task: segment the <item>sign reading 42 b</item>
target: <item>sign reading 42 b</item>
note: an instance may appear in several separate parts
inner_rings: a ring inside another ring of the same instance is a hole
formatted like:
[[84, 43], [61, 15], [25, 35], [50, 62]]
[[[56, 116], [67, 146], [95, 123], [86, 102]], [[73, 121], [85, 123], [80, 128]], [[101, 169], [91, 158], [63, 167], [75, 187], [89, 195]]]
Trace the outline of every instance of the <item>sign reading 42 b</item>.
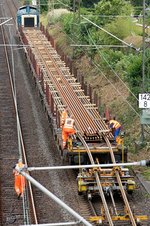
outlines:
[[139, 108], [150, 108], [150, 93], [140, 93], [139, 96]]

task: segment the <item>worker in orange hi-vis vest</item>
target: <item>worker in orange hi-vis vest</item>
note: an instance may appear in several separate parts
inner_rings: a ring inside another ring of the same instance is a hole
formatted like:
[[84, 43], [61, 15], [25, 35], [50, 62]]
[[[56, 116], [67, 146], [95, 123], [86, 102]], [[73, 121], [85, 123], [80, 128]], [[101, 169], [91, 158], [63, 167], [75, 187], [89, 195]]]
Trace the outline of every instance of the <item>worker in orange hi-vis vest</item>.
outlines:
[[64, 110], [61, 115], [60, 122], [60, 128], [63, 128], [65, 121], [68, 116], [68, 109], [67, 105], [64, 109]]
[[13, 173], [15, 178], [15, 182], [14, 187], [15, 185], [15, 191], [18, 197], [18, 199], [21, 197], [23, 197], [23, 195], [25, 188], [25, 177], [20, 174], [19, 173], [16, 169], [16, 168], [20, 168], [20, 169], [24, 167], [25, 165], [23, 164], [21, 159], [19, 159], [17, 164], [13, 167]]
[[63, 127], [62, 133], [63, 143], [63, 148], [65, 148], [67, 140], [70, 134], [71, 135], [72, 135], [76, 133], [75, 129], [74, 128], [75, 122], [74, 117], [72, 114], [70, 117], [66, 118], [65, 123]]

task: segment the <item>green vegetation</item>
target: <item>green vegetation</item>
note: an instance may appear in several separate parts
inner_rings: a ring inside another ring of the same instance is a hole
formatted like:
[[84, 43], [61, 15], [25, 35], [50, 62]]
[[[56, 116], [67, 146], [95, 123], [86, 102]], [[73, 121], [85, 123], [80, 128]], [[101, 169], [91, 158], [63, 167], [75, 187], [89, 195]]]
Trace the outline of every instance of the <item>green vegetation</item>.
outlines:
[[32, 0], [21, 0], [21, 4], [24, 5], [30, 5], [32, 2]]
[[146, 179], [150, 181], [150, 170], [146, 168], [143, 173], [143, 174], [145, 178]]
[[40, 9], [41, 13], [42, 13], [46, 11], [47, 13], [48, 9], [48, 0], [40, 0]]
[[[129, 87], [136, 96], [142, 89], [142, 52], [135, 49], [142, 48], [142, 28], [136, 25], [133, 17], [130, 16], [137, 12], [136, 7], [141, 9], [141, 1], [135, 0], [130, 1], [120, 0], [102, 0], [88, 1], [82, 0], [80, 3], [80, 11], [79, 8], [79, 2], [75, 1], [76, 5], [73, 5], [73, 1], [63, 0], [63, 6], [68, 9], [74, 7], [73, 12], [67, 13], [63, 15], [55, 17], [49, 19], [49, 24], [53, 24], [57, 23], [61, 26], [62, 30], [66, 35], [70, 37], [71, 43], [74, 43], [80, 45], [79, 47], [74, 48], [74, 59], [79, 59], [84, 53], [94, 62], [99, 65], [105, 74], [109, 74], [112, 80], [115, 79], [112, 75], [114, 71], [119, 74], [120, 78], [125, 82], [129, 84]], [[146, 49], [146, 57], [147, 59], [145, 63], [146, 78], [149, 78], [146, 81], [146, 89], [150, 90], [149, 83], [149, 79], [150, 51]], [[121, 48], [117, 47], [112, 49], [109, 45], [113, 46], [117, 46], [124, 45], [124, 42], [131, 44], [135, 48]], [[82, 45], [91, 45], [95, 48], [86, 48], [80, 46]], [[147, 22], [150, 16], [150, 12], [147, 10]], [[55, 8], [63, 7], [59, 4], [57, 4], [53, 7]], [[107, 46], [107, 48], [98, 48], [98, 45], [104, 46], [103, 45]], [[41, 2], [45, 2], [46, 5], [47, 0], [41, 0]], [[82, 16], [83, 14], [87, 19], [86, 21]], [[132, 97], [128, 99], [132, 102]], [[96, 23], [95, 27], [92, 23]]]
[[[136, 7], [141, 9], [141, 1], [133, 0], [131, 2], [123, 0], [102, 0], [88, 1], [82, 0], [80, 3], [80, 11], [79, 8], [79, 2], [75, 1], [76, 5], [73, 5], [73, 1], [63, 0], [63, 6], [68, 9], [74, 7], [73, 12], [58, 16], [54, 16], [49, 19], [49, 24], [59, 24], [66, 35], [70, 37], [71, 42], [80, 45], [79, 47], [74, 48], [74, 53], [73, 55], [74, 59], [79, 59], [84, 53], [94, 62], [99, 65], [105, 74], [109, 74], [109, 76], [112, 80], [117, 78], [112, 75], [114, 70], [124, 82], [128, 83], [130, 89], [136, 96], [142, 89], [142, 52], [135, 49], [142, 48], [142, 28], [136, 25], [134, 18], [130, 16], [137, 12]], [[150, 63], [150, 51], [146, 50], [146, 60], [145, 64], [146, 78], [146, 90], [150, 89], [149, 85], [150, 73], [149, 67]], [[124, 42], [131, 44], [134, 48], [109, 48], [109, 45], [114, 46], [124, 45]], [[150, 11], [148, 10], [146, 14], [147, 16], [146, 21], [150, 21]], [[91, 45], [95, 48], [86, 48], [80, 46], [82, 45]], [[98, 48], [98, 45], [104, 45], [108, 48]], [[54, 8], [63, 7], [59, 4], [55, 4]], [[129, 95], [129, 99], [133, 104], [135, 100], [133, 100]], [[47, 0], [40, 0], [46, 4]], [[87, 19], [86, 21], [82, 16], [83, 14]], [[95, 27], [92, 23], [96, 23]], [[137, 109], [137, 102], [136, 107]]]
[[103, 17], [99, 21], [101, 25], [112, 23], [113, 20], [115, 20], [115, 16], [130, 16], [133, 10], [133, 8], [131, 4], [125, 1], [121, 0], [114, 0], [108, 1], [102, 0], [96, 5], [95, 6], [95, 13]]
[[63, 29], [65, 33], [66, 31], [66, 34], [71, 35], [72, 31], [73, 24], [72, 26], [73, 22], [73, 14], [67, 14], [65, 15], [61, 18], [61, 20], [63, 25]]
[[[63, 16], [60, 21], [63, 27], [64, 32], [68, 35], [72, 37], [75, 43], [87, 45], [121, 45], [120, 40], [126, 40], [129, 44], [135, 41], [132, 45], [136, 48], [141, 48], [141, 41], [143, 40], [138, 38], [142, 35], [142, 28], [137, 26], [130, 15], [134, 13], [134, 7], [130, 3], [123, 0], [116, 0], [108, 1], [102, 0], [94, 5], [94, 12], [92, 9], [92, 14], [89, 13], [89, 9], [81, 8], [80, 13], [84, 14], [90, 20], [94, 23], [99, 26], [99, 28], [95, 26], [89, 22], [84, 20], [78, 13]], [[112, 69], [119, 73], [120, 76], [124, 81], [129, 83], [129, 86], [132, 92], [136, 95], [141, 91], [142, 77], [142, 55], [140, 51], [138, 52], [130, 48], [126, 49], [114, 50], [107, 48], [103, 50], [99, 50], [98, 48], [92, 49], [92, 48], [87, 50], [87, 55], [93, 59], [97, 58], [100, 63], [102, 69], [106, 72], [112, 67]], [[149, 72], [149, 63], [150, 57], [148, 49], [146, 52], [147, 60], [146, 65], [146, 69], [147, 75]], [[80, 47], [75, 50], [74, 56], [78, 58], [82, 52], [83, 48]], [[122, 17], [117, 17], [120, 15]], [[136, 4], [136, 1], [133, 3]], [[109, 34], [106, 32], [105, 31], [109, 32]]]

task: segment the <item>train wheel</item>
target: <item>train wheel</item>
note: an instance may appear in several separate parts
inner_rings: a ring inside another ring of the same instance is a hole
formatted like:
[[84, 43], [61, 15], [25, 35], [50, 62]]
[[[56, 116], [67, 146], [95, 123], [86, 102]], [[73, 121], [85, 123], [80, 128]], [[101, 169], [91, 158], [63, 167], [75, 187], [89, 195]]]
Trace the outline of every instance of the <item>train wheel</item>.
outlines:
[[78, 191], [78, 195], [80, 195], [81, 197], [82, 193], [83, 192]]
[[134, 194], [133, 193], [133, 190], [129, 190], [126, 192], [130, 195]]

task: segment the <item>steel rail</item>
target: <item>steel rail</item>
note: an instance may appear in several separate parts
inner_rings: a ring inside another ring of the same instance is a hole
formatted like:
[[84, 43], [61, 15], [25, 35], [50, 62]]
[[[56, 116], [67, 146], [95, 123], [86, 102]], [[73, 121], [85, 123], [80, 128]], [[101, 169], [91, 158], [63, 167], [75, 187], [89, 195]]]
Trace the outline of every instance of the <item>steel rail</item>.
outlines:
[[[41, 58], [46, 69], [49, 73], [48, 74], [57, 91], [63, 100], [70, 108], [71, 113], [75, 116], [75, 120], [77, 125], [77, 127], [82, 133], [87, 132], [92, 134], [97, 132], [97, 126], [95, 122], [95, 120], [91, 119], [91, 111], [86, 109], [80, 99], [76, 94], [74, 90], [70, 84], [64, 76], [63, 72], [60, 70], [62, 69], [57, 66], [57, 62], [54, 62], [55, 59], [49, 54], [47, 46], [41, 49], [40, 45], [44, 44], [45, 46], [48, 42], [37, 41], [38, 39], [37, 38], [43, 39], [42, 38], [38, 33], [38, 38], [34, 31], [34, 34], [30, 32], [25, 32], [26, 36], [30, 44], [35, 47], [34, 50], [36, 53], [36, 59], [38, 59], [39, 54], [40, 56], [40, 61], [41, 63]], [[92, 109], [94, 110], [93, 118], [94, 118], [94, 114], [99, 121], [99, 125], [101, 129], [102, 130], [107, 129], [106, 125], [101, 118], [96, 110]], [[84, 121], [79, 115], [83, 115], [85, 119]], [[45, 59], [49, 59], [46, 64]], [[51, 62], [51, 67], [49, 66], [49, 62]], [[39, 44], [39, 49], [38, 47]]]
[[[109, 191], [112, 203], [114, 210], [116, 215], [118, 215], [117, 209], [115, 203], [114, 199], [111, 188], [110, 187]], [[97, 158], [97, 164], [99, 164], [99, 160]], [[101, 167], [99, 166], [100, 171], [101, 169]], [[100, 175], [100, 172], [99, 173]]]
[[118, 215], [118, 213], [114, 199], [112, 192], [112, 190], [109, 191], [112, 202], [113, 207], [116, 215]]
[[[80, 128], [81, 123], [82, 125], [82, 120], [79, 119], [80, 123], [79, 126], [79, 130]], [[70, 108], [70, 102], [69, 105], [68, 105]], [[64, 96], [64, 94], [61, 95]], [[72, 97], [72, 95], [69, 96]], [[57, 89], [59, 89], [58, 87]], [[70, 97], [69, 100], [70, 101]], [[67, 88], [68, 88], [68, 87], [67, 86]], [[66, 99], [65, 98], [65, 100], [66, 100]]]
[[[83, 109], [83, 105], [80, 104], [78, 99], [73, 90], [70, 86], [69, 88], [69, 84], [66, 84], [66, 80], [62, 81], [65, 83], [65, 87], [63, 91], [63, 87], [61, 90], [61, 87], [55, 78], [54, 76], [53, 78], [53, 84], [55, 81], [55, 85], [57, 88], [57, 90], [61, 91], [61, 94], [59, 95], [63, 96], [65, 102], [66, 100], [67, 104], [67, 107], [68, 105], [75, 118], [75, 121], [78, 126], [77, 126], [79, 130], [83, 131], [81, 132], [87, 131], [88, 126], [89, 127], [94, 128], [94, 127], [91, 122], [90, 124], [85, 126], [85, 124], [83, 120], [78, 116], [82, 113], [87, 120], [86, 122], [89, 122], [89, 120], [86, 114], [88, 113], [84, 110]], [[46, 66], [46, 67], [48, 70], [50, 69]], [[96, 132], [96, 127], [95, 129], [95, 134]]]
[[[119, 185], [120, 191], [122, 195], [122, 197], [124, 201], [126, 207], [129, 214], [130, 219], [133, 226], [136, 226], [137, 225], [135, 219], [134, 220], [134, 216], [133, 214], [127, 198], [125, 191], [122, 184], [120, 176], [118, 171], [115, 170], [115, 174]], [[105, 140], [110, 150], [110, 152], [111, 158], [113, 163], [116, 163], [113, 151], [110, 143], [108, 139], [109, 138], [104, 137]]]
[[[92, 104], [90, 102], [89, 99], [87, 103], [90, 105]], [[96, 115], [99, 116], [99, 121], [101, 119], [102, 120], [98, 114]], [[103, 124], [103, 126], [107, 126], [104, 124]], [[105, 123], [103, 121], [101, 123]], [[78, 94], [77, 92], [76, 94]], [[85, 100], [87, 100], [86, 98]], [[93, 108], [92, 110], [94, 110]], [[87, 110], [87, 109], [86, 108], [86, 110]], [[98, 112], [97, 111], [97, 113], [98, 113]]]
[[[97, 183], [100, 196], [101, 197], [105, 212], [106, 216], [110, 226], [113, 226], [114, 225], [109, 211], [107, 203], [105, 197], [103, 189], [100, 181], [100, 176], [99, 178], [98, 172], [94, 172], [96, 180]], [[95, 165], [94, 164], [94, 160], [88, 146], [85, 141], [83, 137], [79, 134], [78, 135], [81, 141], [85, 147], [87, 151], [89, 158], [91, 162], [91, 164]]]
[[[25, 163], [27, 166], [27, 161], [25, 147], [23, 140], [23, 139], [20, 123], [18, 112], [16, 96], [15, 97], [14, 84], [15, 86], [13, 79], [12, 80], [13, 75], [11, 73], [9, 60], [6, 46], [6, 42], [4, 41], [4, 47], [6, 55], [6, 56], [8, 67], [9, 74], [11, 87], [13, 99], [14, 101], [14, 105], [16, 113], [17, 123], [19, 131], [18, 132], [20, 139], [22, 147], [22, 151], [24, 158]], [[30, 195], [32, 208], [33, 212], [34, 220], [36, 224], [38, 223], [37, 218], [35, 206], [33, 195], [33, 193], [30, 181], [28, 182], [30, 183], [28, 183]], [[12, 8], [10, 8], [10, 6], [7, 1], [6, 2], [8, 6], [8, 7], [13, 15], [14, 16], [13, 19], [15, 21], [14, 17], [15, 13], [13, 11], [12, 13]], [[16, 5], [15, 5], [14, 1], [12, 1], [14, 5], [15, 8], [17, 9]], [[10, 50], [13, 51], [13, 49]], [[5, 40], [5, 38], [3, 39]], [[4, 38], [4, 35], [3, 36]]]
[[[130, 207], [125, 191], [122, 184], [120, 176], [118, 171], [115, 170], [115, 174], [117, 179], [122, 196], [123, 199], [126, 207], [128, 211], [131, 222], [133, 226], [136, 226], [137, 225], [135, 221], [134, 216]], [[116, 163], [115, 157], [113, 152], [112, 147], [108, 138], [103, 134], [103, 137], [108, 147], [109, 147], [111, 159], [114, 164]]]
[[[134, 216], [131, 209], [126, 195], [122, 184], [120, 176], [118, 171], [115, 171], [116, 178], [119, 185], [122, 196], [123, 199], [126, 207], [128, 211], [131, 222], [133, 226], [135, 226], [137, 225], [135, 221]], [[109, 210], [106, 202], [105, 195], [103, 200], [103, 197], [104, 193], [102, 187], [100, 183], [100, 179], [98, 174], [99, 173], [95, 172], [96, 181], [99, 188], [100, 196], [101, 196], [104, 207], [106, 214], [108, 220], [110, 225], [113, 225], [112, 218], [110, 221], [111, 216], [109, 212]], [[104, 138], [110, 150], [110, 153], [112, 161], [114, 164], [116, 163], [113, 151], [110, 143], [108, 139], [104, 135]], [[92, 158], [93, 160], [92, 155], [89, 149], [88, 150], [88, 146], [82, 136], [79, 135], [80, 139], [83, 143], [83, 145], [85, 145], [88, 155], [92, 164], [94, 164]]]
[[[14, 108], [16, 113], [17, 129], [18, 138], [18, 142], [19, 156], [20, 154], [20, 149], [19, 134], [20, 132], [19, 127], [20, 129], [20, 124], [18, 114], [17, 104], [16, 102], [15, 87], [14, 81], [13, 78], [14, 80], [13, 76], [15, 76], [11, 73], [10, 60], [9, 62], [8, 52], [6, 46], [4, 47], [5, 53], [5, 54], [7, 65], [9, 75], [9, 79], [11, 88], [13, 103], [14, 103]], [[26, 218], [25, 213], [25, 211], [26, 207], [24, 201], [24, 196], [23, 198], [23, 205], [24, 219], [26, 219], [26, 221], [28, 217]], [[4, 31], [2, 26], [1, 28], [3, 41], [4, 45], [6, 43], [5, 40], [5, 36]], [[28, 223], [27, 221], [26, 223]], [[11, 50], [12, 52], [12, 49]]]

